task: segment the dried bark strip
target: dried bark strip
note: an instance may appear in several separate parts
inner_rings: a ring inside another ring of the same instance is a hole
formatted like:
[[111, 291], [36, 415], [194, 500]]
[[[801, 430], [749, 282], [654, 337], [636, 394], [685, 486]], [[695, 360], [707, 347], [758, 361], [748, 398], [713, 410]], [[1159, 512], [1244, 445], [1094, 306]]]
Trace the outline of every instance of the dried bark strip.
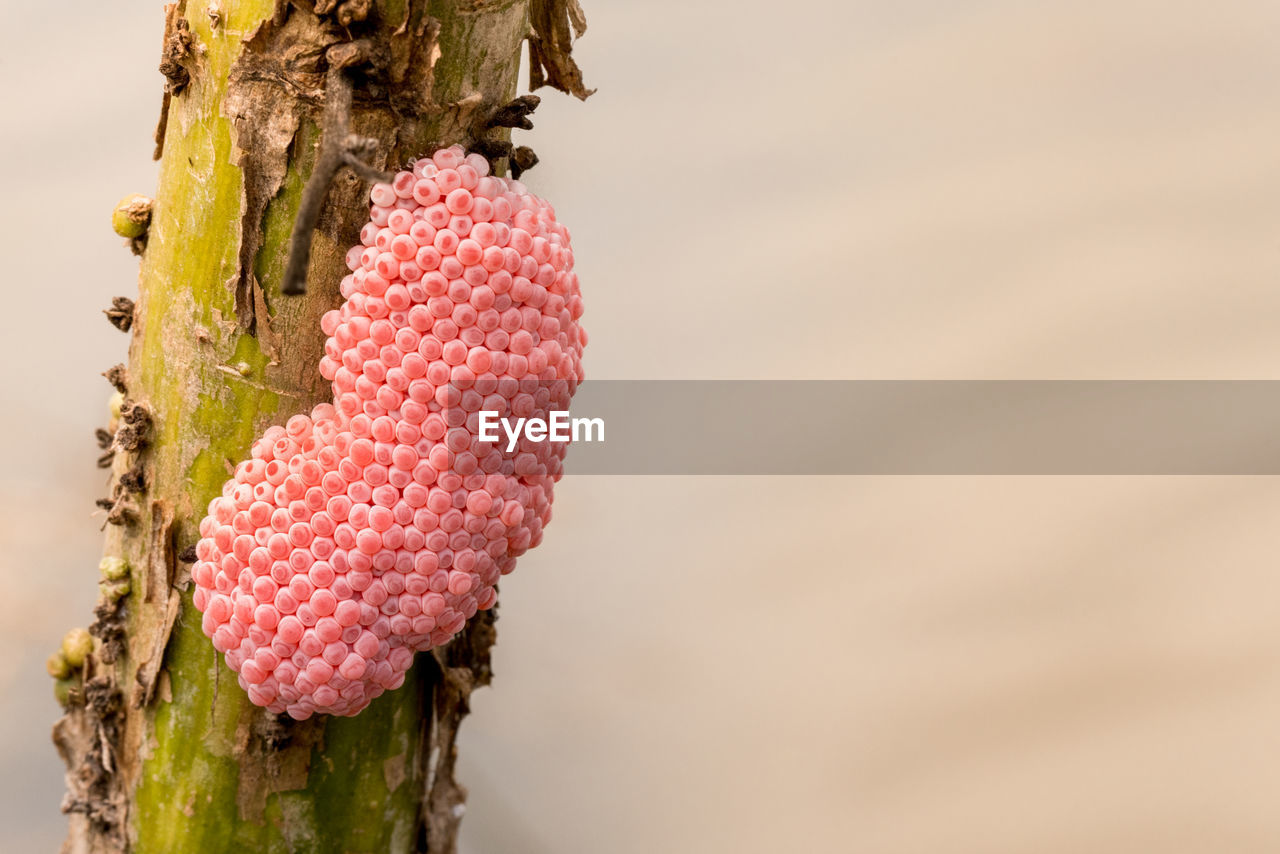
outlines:
[[436, 679], [430, 682], [434, 696], [423, 700], [434, 711], [430, 721], [433, 752], [419, 756], [426, 764], [423, 770], [426, 783], [420, 851], [455, 851], [468, 791], [456, 780], [457, 736], [462, 719], [470, 712], [469, 700], [473, 690], [491, 684], [491, 649], [496, 640], [496, 609], [478, 613], [462, 634], [444, 648], [431, 651], [436, 668]]
[[530, 89], [536, 89], [546, 84], [585, 101], [596, 90], [585, 87], [581, 70], [572, 56], [573, 40], [585, 33], [587, 26], [585, 15], [577, 0], [530, 0], [530, 20], [533, 32], [529, 39], [530, 61]]
[[312, 237], [328, 192], [339, 170], [344, 166], [351, 168], [359, 177], [369, 181], [390, 180], [390, 174], [373, 169], [363, 159], [376, 149], [377, 140], [350, 133], [352, 88], [347, 69], [357, 64], [369, 46], [349, 43], [328, 50], [329, 66], [322, 144], [316, 164], [304, 189], [297, 216], [291, 234], [281, 293], [293, 296], [305, 294], [307, 266], [309, 262]]

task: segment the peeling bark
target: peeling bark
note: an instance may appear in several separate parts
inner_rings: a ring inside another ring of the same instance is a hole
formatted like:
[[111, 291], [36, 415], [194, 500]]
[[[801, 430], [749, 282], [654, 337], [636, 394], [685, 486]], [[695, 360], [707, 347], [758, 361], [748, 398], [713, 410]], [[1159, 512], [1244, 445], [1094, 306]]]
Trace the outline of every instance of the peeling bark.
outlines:
[[596, 90], [585, 87], [581, 70], [572, 56], [572, 41], [586, 32], [587, 22], [578, 0], [530, 0], [530, 13], [532, 32], [529, 41], [531, 69], [530, 88], [534, 90], [546, 84], [585, 101]]
[[[316, 367], [324, 346], [318, 318], [337, 303], [344, 256], [367, 217], [367, 182], [345, 169], [334, 178], [312, 236], [307, 295], [293, 298], [280, 293], [286, 248], [307, 177], [315, 168], [328, 66], [333, 61], [351, 62], [351, 131], [376, 141], [369, 156], [375, 167], [399, 166], [443, 143], [472, 143], [478, 116], [512, 99], [522, 42], [530, 32], [528, 0], [185, 0], [167, 7], [162, 59], [166, 80], [164, 108], [157, 134], [160, 180], [142, 260], [139, 299], [116, 324], [132, 333], [128, 368], [112, 374], [126, 398], [109, 435], [114, 524], [107, 527], [101, 595], [90, 631], [96, 646], [81, 668], [57, 684], [68, 712], [54, 727], [54, 741], [67, 767], [69, 831], [63, 852], [239, 851], [452, 852], [466, 794], [454, 777], [457, 732], [473, 690], [489, 682], [495, 616], [485, 611], [446, 648], [422, 654], [402, 689], [383, 695], [356, 718], [280, 719], [252, 705], [201, 631], [184, 561], [205, 508], [258, 433], [331, 395]], [[568, 46], [556, 36], [539, 53], [564, 68]]]

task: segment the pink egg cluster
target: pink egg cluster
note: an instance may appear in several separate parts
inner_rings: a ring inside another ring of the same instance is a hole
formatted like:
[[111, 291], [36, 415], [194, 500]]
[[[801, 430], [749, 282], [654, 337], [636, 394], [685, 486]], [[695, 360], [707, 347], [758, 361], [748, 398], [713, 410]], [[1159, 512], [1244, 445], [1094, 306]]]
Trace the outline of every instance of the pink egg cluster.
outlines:
[[385, 690], [400, 686], [416, 652], [446, 643], [479, 610], [493, 607], [499, 576], [513, 570], [517, 556], [537, 544], [550, 517], [553, 483], [560, 477], [566, 444], [520, 440], [516, 447], [479, 440], [479, 411], [526, 418], [566, 408], [582, 376], [582, 305], [568, 232], [548, 205], [515, 181], [489, 175], [487, 161], [456, 146], [438, 152], [372, 189], [371, 219], [346, 257], [351, 272], [340, 285], [344, 304], [321, 319], [327, 339], [319, 372], [332, 383], [334, 401], [265, 431], [203, 519], [192, 574], [202, 626], [255, 703], [302, 720], [315, 712], [354, 715]]

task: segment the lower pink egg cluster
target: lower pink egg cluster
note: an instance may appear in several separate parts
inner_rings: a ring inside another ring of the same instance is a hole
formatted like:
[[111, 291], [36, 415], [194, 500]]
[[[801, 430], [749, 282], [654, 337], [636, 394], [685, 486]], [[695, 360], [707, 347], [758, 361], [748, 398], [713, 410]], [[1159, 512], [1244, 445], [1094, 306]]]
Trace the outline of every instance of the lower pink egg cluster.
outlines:
[[441, 150], [372, 190], [371, 218], [346, 258], [352, 272], [340, 285], [345, 302], [321, 320], [327, 340], [319, 372], [332, 383], [335, 400], [266, 430], [202, 520], [192, 575], [203, 628], [256, 704], [302, 719], [316, 713], [354, 715], [380, 694], [401, 684], [416, 652], [448, 642], [478, 610], [493, 607], [498, 578], [514, 568], [516, 557], [540, 541], [566, 449], [565, 442], [480, 442], [479, 412], [526, 418], [566, 409], [582, 377], [582, 303], [567, 229], [556, 221], [553, 209], [514, 181], [489, 175], [486, 160], [456, 147]]

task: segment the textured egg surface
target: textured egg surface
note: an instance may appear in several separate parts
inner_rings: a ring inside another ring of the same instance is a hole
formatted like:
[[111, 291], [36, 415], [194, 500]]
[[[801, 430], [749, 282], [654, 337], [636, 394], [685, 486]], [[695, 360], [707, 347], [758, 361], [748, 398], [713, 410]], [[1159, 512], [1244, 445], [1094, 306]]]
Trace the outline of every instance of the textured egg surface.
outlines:
[[384, 691], [401, 685], [416, 653], [448, 642], [477, 611], [494, 606], [498, 578], [513, 569], [518, 556], [537, 544], [550, 517], [554, 483], [561, 476], [566, 443], [521, 441], [515, 447], [479, 440], [479, 411], [527, 419], [566, 409], [581, 379], [585, 332], [578, 323], [583, 309], [568, 232], [550, 206], [515, 181], [489, 175], [487, 161], [456, 146], [435, 152], [371, 191], [371, 217], [346, 259], [351, 272], [341, 283], [343, 305], [322, 317], [325, 351], [318, 370], [332, 383], [333, 401], [266, 430], [202, 520], [192, 573], [203, 628], [254, 703], [301, 720], [316, 712], [353, 716]]

